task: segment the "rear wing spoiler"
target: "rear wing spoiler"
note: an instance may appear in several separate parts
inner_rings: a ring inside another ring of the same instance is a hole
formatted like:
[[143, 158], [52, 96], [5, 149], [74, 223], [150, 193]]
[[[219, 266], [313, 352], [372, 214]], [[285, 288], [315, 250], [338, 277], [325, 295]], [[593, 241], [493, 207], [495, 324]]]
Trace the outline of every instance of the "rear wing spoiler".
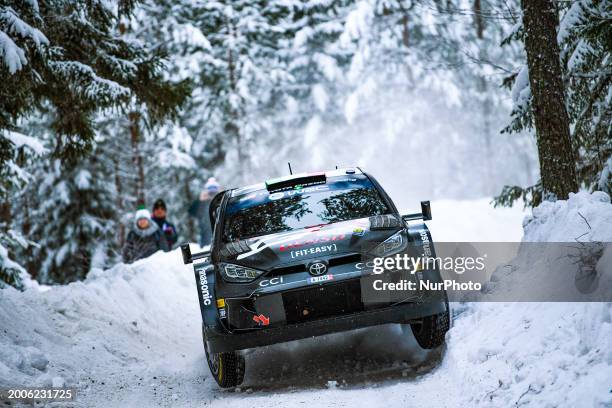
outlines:
[[410, 221], [415, 220], [421, 219], [425, 221], [432, 220], [432, 215], [431, 210], [430, 201], [421, 201], [421, 213], [416, 213], [404, 215], [401, 216], [402, 220], [406, 222]]
[[206, 258], [210, 256], [210, 252], [205, 251], [193, 254], [192, 255], [190, 247], [188, 243], [184, 244], [181, 244], [180, 246], [184, 264], [189, 264], [193, 263], [194, 260], [202, 259]]

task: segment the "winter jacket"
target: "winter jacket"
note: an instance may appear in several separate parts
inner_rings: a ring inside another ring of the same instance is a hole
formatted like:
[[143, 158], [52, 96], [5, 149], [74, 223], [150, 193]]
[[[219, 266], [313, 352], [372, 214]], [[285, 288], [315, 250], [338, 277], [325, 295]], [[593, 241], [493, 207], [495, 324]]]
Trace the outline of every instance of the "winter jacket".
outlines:
[[128, 234], [127, 239], [123, 248], [123, 259], [125, 263], [131, 263], [139, 259], [145, 258], [160, 250], [167, 251], [170, 249], [165, 236], [155, 222], [150, 222], [148, 229], [143, 230], [134, 225]]
[[178, 235], [177, 230], [174, 224], [166, 220], [166, 218], [159, 218], [153, 217], [152, 219], [159, 228], [164, 234], [169, 247], [172, 248], [176, 243], [178, 239]]

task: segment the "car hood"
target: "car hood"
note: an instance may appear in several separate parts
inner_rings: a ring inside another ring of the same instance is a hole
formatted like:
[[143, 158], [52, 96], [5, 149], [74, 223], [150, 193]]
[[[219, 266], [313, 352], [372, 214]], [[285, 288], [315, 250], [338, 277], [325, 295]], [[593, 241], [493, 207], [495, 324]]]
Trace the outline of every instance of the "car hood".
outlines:
[[342, 256], [348, 254], [362, 254], [370, 252], [380, 243], [401, 229], [401, 223], [398, 217], [391, 215], [358, 219], [291, 231], [278, 233], [231, 243], [225, 244], [219, 252], [220, 261], [238, 264], [262, 270], [267, 270], [297, 264], [304, 264], [313, 260], [325, 260]]

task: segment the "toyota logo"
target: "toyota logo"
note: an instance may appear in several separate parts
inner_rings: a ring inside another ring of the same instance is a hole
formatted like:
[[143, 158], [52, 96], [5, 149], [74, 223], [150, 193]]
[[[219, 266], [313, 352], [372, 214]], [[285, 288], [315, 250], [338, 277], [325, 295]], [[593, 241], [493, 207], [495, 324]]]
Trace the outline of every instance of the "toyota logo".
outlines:
[[309, 273], [313, 276], [319, 276], [324, 275], [327, 271], [327, 267], [326, 263], [318, 261], [319, 262], [315, 262], [311, 263], [308, 269]]

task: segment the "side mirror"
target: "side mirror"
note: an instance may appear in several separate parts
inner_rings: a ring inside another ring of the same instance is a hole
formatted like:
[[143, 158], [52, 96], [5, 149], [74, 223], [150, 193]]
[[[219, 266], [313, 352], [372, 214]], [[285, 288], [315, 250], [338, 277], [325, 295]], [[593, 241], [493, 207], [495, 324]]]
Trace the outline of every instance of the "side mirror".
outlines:
[[193, 254], [192, 255], [191, 250], [188, 242], [180, 245], [181, 251], [182, 256], [184, 264], [190, 264], [195, 260], [202, 259], [207, 257], [210, 256], [210, 252], [201, 252]]
[[421, 201], [421, 211], [423, 216], [423, 220], [428, 221], [428, 220], [432, 220], [432, 215], [431, 210], [430, 201]]
[[430, 201], [421, 201], [421, 212], [412, 214], [403, 215], [402, 220], [406, 222], [410, 221], [415, 220], [421, 219], [425, 221], [432, 220], [432, 215], [431, 210]]

